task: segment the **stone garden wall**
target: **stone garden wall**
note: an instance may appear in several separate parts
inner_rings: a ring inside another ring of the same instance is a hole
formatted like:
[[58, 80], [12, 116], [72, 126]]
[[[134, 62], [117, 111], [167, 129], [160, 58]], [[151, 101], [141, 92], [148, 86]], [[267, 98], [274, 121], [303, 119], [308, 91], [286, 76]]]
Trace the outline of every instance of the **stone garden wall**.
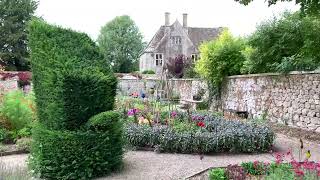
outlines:
[[288, 125], [302, 128], [310, 130], [315, 130], [320, 132], [320, 74], [313, 72], [294, 72], [287, 75], [273, 74], [244, 75], [238, 76], [232, 76], [227, 78], [222, 89], [221, 104], [223, 110], [245, 111], [254, 117], [261, 117], [264, 115], [269, 121], [283, 123]]
[[[275, 73], [271, 73], [251, 75], [244, 75], [227, 77], [222, 88], [221, 95], [219, 102], [214, 104], [220, 104], [218, 108], [220, 111], [237, 113], [238, 112], [247, 112], [250, 117], [257, 118], [266, 117], [267, 120], [305, 129], [320, 131], [320, 73], [310, 72], [294, 72], [286, 75], [283, 75]], [[199, 79], [172, 79], [169, 84], [173, 87], [175, 92], [180, 94], [181, 99], [191, 99], [201, 88], [206, 89], [206, 94], [208, 94], [207, 84]], [[159, 79], [154, 78], [132, 79], [128, 78], [119, 80], [119, 91], [127, 95], [133, 92], [148, 91], [151, 87], [155, 87]]]
[[14, 79], [4, 80], [0, 80], [0, 95], [2, 95], [6, 93], [14, 90], [18, 90], [19, 88], [18, 89], [18, 84], [17, 79], [12, 78]]
[[[121, 94], [125, 95], [129, 95], [135, 92], [140, 93], [141, 91], [147, 94], [148, 97], [148, 93], [151, 88], [157, 89], [156, 88], [158, 84], [159, 86], [160, 80], [161, 79], [153, 78], [145, 78], [141, 79], [135, 78], [127, 78], [125, 79], [119, 79], [118, 86], [118, 92]], [[202, 89], [207, 90], [207, 84], [204, 82], [198, 79], [170, 79], [168, 85], [173, 88], [173, 92], [180, 95], [180, 99], [192, 99], [193, 95], [195, 95]]]

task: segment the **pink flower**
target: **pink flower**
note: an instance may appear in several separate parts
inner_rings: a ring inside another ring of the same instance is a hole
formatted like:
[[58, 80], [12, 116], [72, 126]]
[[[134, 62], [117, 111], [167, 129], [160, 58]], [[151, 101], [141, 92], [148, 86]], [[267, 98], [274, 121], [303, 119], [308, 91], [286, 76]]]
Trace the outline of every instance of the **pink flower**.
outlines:
[[171, 118], [175, 118], [177, 114], [177, 112], [173, 111], [171, 113]]
[[276, 164], [280, 164], [283, 160], [283, 155], [279, 153], [275, 153], [276, 163]]
[[316, 164], [313, 162], [306, 161], [302, 164], [304, 169], [311, 170], [315, 170], [316, 168]]
[[299, 169], [301, 165], [300, 164], [300, 163], [294, 160], [290, 162], [292, 163], [291, 164], [294, 169]]

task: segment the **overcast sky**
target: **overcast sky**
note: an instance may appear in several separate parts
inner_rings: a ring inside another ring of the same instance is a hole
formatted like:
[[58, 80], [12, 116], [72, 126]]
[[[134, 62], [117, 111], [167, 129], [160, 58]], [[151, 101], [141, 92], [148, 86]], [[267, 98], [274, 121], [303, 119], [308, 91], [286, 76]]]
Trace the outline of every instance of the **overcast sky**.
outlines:
[[228, 27], [234, 35], [245, 35], [249, 34], [255, 30], [256, 24], [275, 15], [287, 10], [293, 11], [299, 9], [294, 3], [279, 3], [274, 6], [268, 7], [264, 0], [256, 0], [248, 6], [244, 6], [237, 3], [232, 0], [40, 0], [39, 6], [36, 13], [38, 16], [42, 16], [47, 22], [66, 27], [71, 28], [78, 31], [85, 32], [91, 36], [95, 41], [98, 36], [100, 29], [103, 25], [117, 16], [124, 15], [129, 15], [136, 23], [143, 34], [146, 41], [149, 41], [160, 26], [164, 24], [164, 12], [170, 12], [170, 23], [173, 23], [177, 18], [182, 24], [182, 13], [188, 13], [188, 26], [197, 27]]

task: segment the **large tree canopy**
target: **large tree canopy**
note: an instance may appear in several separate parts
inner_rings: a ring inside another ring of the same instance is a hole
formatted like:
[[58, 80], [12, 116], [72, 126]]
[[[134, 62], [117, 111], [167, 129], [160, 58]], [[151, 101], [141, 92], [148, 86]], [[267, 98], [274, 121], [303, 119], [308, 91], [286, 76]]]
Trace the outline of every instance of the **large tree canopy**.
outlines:
[[142, 41], [143, 37], [138, 28], [132, 19], [127, 15], [117, 17], [111, 21], [101, 28], [100, 34], [98, 38], [98, 43], [102, 52], [105, 56], [106, 59], [110, 64], [114, 72], [127, 73], [132, 71], [137, 70], [138, 64], [138, 59], [144, 47], [144, 43]]
[[[318, 0], [265, 0], [268, 2], [269, 6], [273, 5], [280, 1], [282, 2], [287, 1], [295, 1], [295, 3], [301, 6], [301, 12], [306, 14], [315, 15], [319, 15], [320, 13], [320, 1]], [[247, 5], [253, 1], [254, 0], [234, 0], [241, 3], [242, 4]]]
[[248, 38], [248, 43], [253, 49], [248, 54], [248, 58], [243, 67], [243, 73], [254, 73], [275, 72], [279, 72], [315, 70], [320, 66], [320, 38], [319, 34], [320, 30], [320, 22], [319, 18], [311, 17], [302, 17], [297, 13], [292, 14], [290, 13], [286, 13], [282, 16], [265, 22], [258, 26], [256, 31]]
[[29, 70], [29, 64], [27, 60], [28, 55], [27, 46], [27, 36], [26, 27], [27, 23], [31, 18], [33, 14], [37, 7], [37, 2], [33, 0], [0, 0], [0, 56], [1, 64], [5, 66], [7, 70]]

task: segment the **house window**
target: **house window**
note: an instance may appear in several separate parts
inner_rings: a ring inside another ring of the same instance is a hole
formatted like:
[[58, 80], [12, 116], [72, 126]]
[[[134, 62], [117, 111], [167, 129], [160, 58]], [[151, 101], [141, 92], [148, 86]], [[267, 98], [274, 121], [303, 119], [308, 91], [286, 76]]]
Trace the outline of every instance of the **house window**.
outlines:
[[182, 40], [180, 36], [172, 36], [170, 37], [172, 44], [181, 44], [182, 42]]
[[192, 60], [195, 61], [199, 59], [199, 58], [198, 54], [192, 54], [191, 57]]
[[156, 66], [162, 66], [163, 64], [163, 54], [162, 53], [159, 53], [155, 54], [155, 60]]

